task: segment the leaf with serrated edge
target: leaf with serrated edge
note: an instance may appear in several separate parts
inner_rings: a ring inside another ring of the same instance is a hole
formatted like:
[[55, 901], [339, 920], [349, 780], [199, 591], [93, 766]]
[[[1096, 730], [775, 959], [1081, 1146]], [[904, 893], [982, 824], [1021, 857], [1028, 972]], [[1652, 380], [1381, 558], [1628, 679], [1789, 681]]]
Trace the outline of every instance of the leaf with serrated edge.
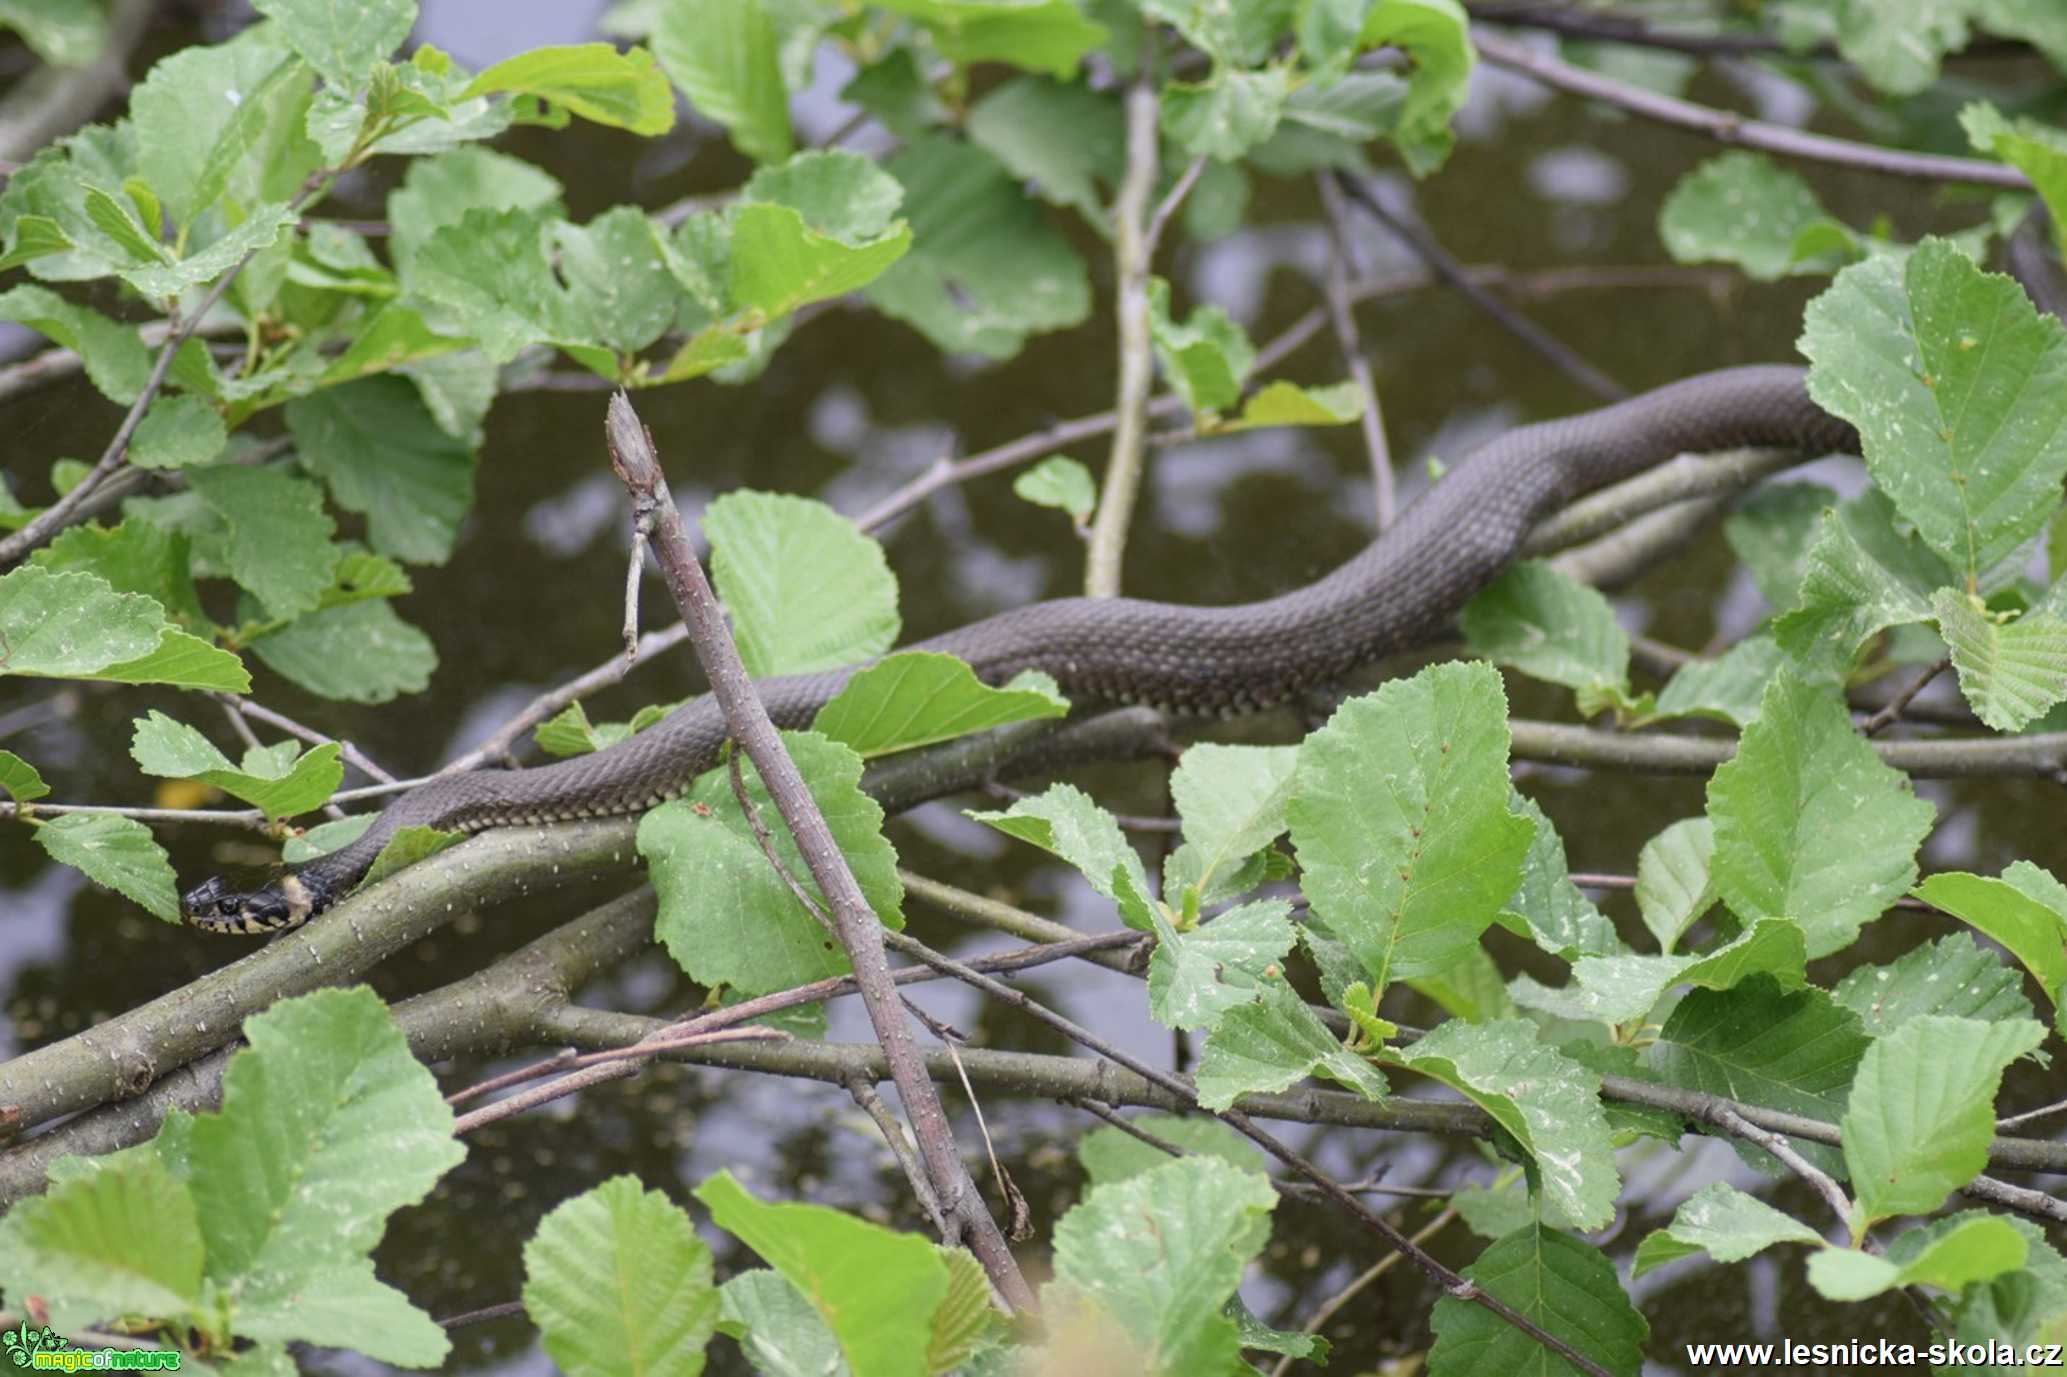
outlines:
[[1929, 1214], [1985, 1167], [1994, 1132], [1993, 1104], [2003, 1070], [2018, 1057], [2037, 1048], [2045, 1036], [2043, 1025], [2023, 1019], [1992, 1023], [1934, 1014], [1912, 1019], [1871, 1045], [1861, 1060], [1841, 1127], [1845, 1157], [1855, 1187], [1859, 1228], [1896, 1214]]
[[1048, 683], [1016, 680], [1000, 689], [984, 685], [966, 664], [952, 656], [929, 652], [902, 652], [859, 671], [817, 713], [812, 728], [848, 745], [865, 759], [951, 739], [1016, 722], [1065, 716], [1070, 706]]
[[2067, 330], [2052, 316], [2039, 314], [2013, 278], [1981, 272], [1952, 241], [1928, 237], [1907, 258], [1880, 257], [1848, 268], [1807, 309], [1801, 347], [1811, 361], [1808, 389], [1819, 405], [1859, 427], [1868, 469], [1933, 551], [1971, 579], [2004, 558], [2041, 528], [2060, 501], [2061, 476], [2067, 472]]
[[760, 163], [778, 161], [788, 156], [793, 145], [786, 92], [779, 64], [778, 36], [765, 0], [678, 0], [659, 9], [651, 43], [662, 68], [700, 114], [724, 127], [739, 150]]
[[2067, 893], [2049, 873], [2027, 861], [2018, 861], [1996, 879], [1963, 872], [1944, 872], [1927, 878], [1915, 891], [1918, 897], [1964, 921], [2008, 950], [2034, 977], [2041, 990], [2054, 1005], [2055, 1023], [2067, 1029], [2067, 1024], [2067, 946]]
[[1719, 895], [1740, 918], [1787, 917], [1803, 925], [1811, 959], [1840, 950], [1853, 941], [1861, 925], [1877, 917], [1915, 881], [1915, 852], [1935, 819], [1933, 805], [1913, 795], [1908, 778], [1885, 764], [1856, 732], [1838, 695], [1783, 671], [1768, 686], [1757, 721], [1745, 731], [1735, 757], [1718, 768], [1708, 786], [1708, 815], [1716, 827], [1713, 872]]
[[1581, 956], [1616, 955], [1626, 950], [1612, 924], [1571, 882], [1563, 841], [1539, 804], [1516, 790], [1510, 810], [1529, 819], [1535, 828], [1519, 885], [1499, 918], [1502, 924], [1520, 935], [1529, 937], [1544, 950], [1570, 961]]
[[710, 1212], [714, 1223], [748, 1245], [809, 1300], [836, 1337], [855, 1377], [926, 1377], [925, 1360], [932, 1316], [949, 1289], [948, 1267], [937, 1249], [916, 1235], [897, 1233], [834, 1209], [811, 1204], [762, 1202], [749, 1193], [725, 1170], [705, 1180], [693, 1193]]
[[1659, 941], [1661, 951], [1671, 954], [1681, 935], [1716, 902], [1718, 898], [1712, 872], [1714, 843], [1713, 824], [1705, 816], [1676, 821], [1645, 843], [1639, 854], [1634, 896], [1645, 925]]
[[148, 828], [133, 819], [97, 814], [71, 814], [49, 819], [34, 830], [35, 839], [53, 859], [82, 871], [89, 879], [123, 894], [162, 920], [176, 924], [180, 921], [175, 874], [163, 849], [157, 845]]
[[1481, 1106], [1529, 1152], [1539, 1170], [1544, 1209], [1551, 1220], [1582, 1229], [1600, 1228], [1612, 1219], [1619, 1186], [1607, 1123], [1599, 1100], [1600, 1076], [1538, 1041], [1536, 1026], [1525, 1019], [1483, 1024], [1448, 1021], [1410, 1045], [1385, 1050], [1386, 1060], [1444, 1083]]
[[[1643, 1365], [1642, 1346], [1650, 1327], [1619, 1286], [1613, 1264], [1597, 1249], [1568, 1235], [1532, 1222], [1489, 1247], [1462, 1273], [1479, 1289], [1499, 1299], [1619, 1377], [1636, 1377]], [[1428, 1355], [1430, 1377], [1470, 1377], [1474, 1374], [1557, 1374], [1571, 1371], [1568, 1364], [1543, 1350], [1538, 1342], [1479, 1305], [1450, 1295], [1438, 1299], [1430, 1321], [1436, 1340]]]
[[1445, 970], [1473, 945], [1516, 887], [1534, 828], [1528, 820], [1509, 812], [1507, 705], [1497, 669], [1482, 663], [1438, 664], [1348, 703], [1301, 745], [1290, 824], [1308, 898], [1329, 929], [1353, 948], [1381, 995], [1385, 982]]
[[1681, 263], [1730, 262], [1756, 281], [1774, 281], [1797, 270], [1794, 243], [1798, 232], [1827, 214], [1804, 179], [1756, 152], [1737, 150], [1718, 155], [1682, 177], [1663, 203], [1659, 218], [1660, 237], [1673, 258]]
[[636, 1177], [620, 1175], [564, 1202], [545, 1216], [524, 1248], [524, 1310], [540, 1328], [543, 1346], [558, 1368], [574, 1377], [605, 1377], [624, 1372], [677, 1374], [692, 1377], [704, 1368], [704, 1348], [715, 1331], [721, 1302], [713, 1280], [711, 1254], [685, 1212], [658, 1191], [642, 1190]]
[[[1242, 1169], [1261, 1173], [1266, 1170], [1260, 1150], [1223, 1121], [1202, 1116], [1149, 1113], [1131, 1117], [1130, 1125], [1181, 1148], [1185, 1155], [1208, 1155], [1218, 1157]], [[1097, 1128], [1079, 1139], [1075, 1150], [1091, 1186], [1120, 1181], [1173, 1161], [1170, 1154], [1115, 1126]]]
[[2037, 609], [2008, 622], [1999, 621], [1977, 605], [1973, 596], [1956, 589], [1942, 588], [1934, 595], [1933, 608], [1965, 698], [1986, 725], [2007, 733], [2021, 730], [2067, 696], [2067, 620]]
[[[1812, 1286], [1827, 1299], [1848, 1302], [1862, 1301], [1900, 1286], [1926, 1285], [1957, 1294], [1971, 1283], [1984, 1281], [2023, 1266], [2028, 1250], [2026, 1239], [2006, 1220], [1990, 1217], [1967, 1217], [1943, 1229], [1929, 1226], [1930, 1238], [1909, 1251], [1912, 1255], [1898, 1260], [1891, 1246], [1886, 1257], [1853, 1250], [1830, 1249], [1811, 1256], [1807, 1272]], [[1900, 1236], [1925, 1233], [1922, 1228]]]
[[450, 1348], [441, 1330], [397, 1292], [374, 1279], [368, 1255], [393, 1211], [421, 1200], [440, 1176], [465, 1155], [451, 1133], [452, 1113], [380, 999], [364, 986], [285, 999], [242, 1025], [248, 1047], [233, 1058], [223, 1078], [222, 1110], [192, 1120], [185, 1169], [207, 1240], [207, 1270], [232, 1310], [238, 1334], [353, 1348], [381, 1361], [412, 1366], [436, 1365]]
[[1296, 748], [1198, 743], [1186, 749], [1170, 779], [1170, 793], [1181, 820], [1184, 843], [1191, 853], [1183, 868], [1190, 883], [1207, 890], [1216, 875], [1236, 867], [1249, 856], [1276, 841], [1288, 827], [1287, 811], [1298, 757]]
[[1384, 1097], [1387, 1085], [1381, 1072], [1357, 1054], [1348, 1051], [1281, 975], [1260, 980], [1260, 997], [1225, 1011], [1208, 1034], [1194, 1077], [1201, 1105], [1215, 1111], [1226, 1109], [1242, 1094], [1281, 1091], [1309, 1075], [1322, 1075], [1375, 1101]]
[[1647, 1236], [1638, 1247], [1632, 1269], [1633, 1278], [1673, 1260], [1703, 1251], [1720, 1263], [1739, 1262], [1781, 1242], [1821, 1245], [1821, 1236], [1805, 1224], [1723, 1181], [1710, 1183], [1680, 1204], [1670, 1225]]
[[1148, 975], [1150, 1013], [1158, 1022], [1175, 1029], [1210, 1027], [1228, 1010], [1254, 1000], [1259, 983], [1287, 955], [1296, 940], [1286, 900], [1265, 900], [1233, 908], [1191, 932], [1165, 931], [1151, 956]]
[[742, 659], [755, 677], [830, 669], [884, 653], [898, 635], [897, 588], [879, 545], [821, 502], [790, 496], [737, 490], [720, 498], [705, 509], [701, 522], [712, 546], [711, 580], [732, 619]]
[[1148, 1371], [1163, 1373], [1232, 1372], [1240, 1354], [1235, 1324], [1222, 1312], [1245, 1268], [1267, 1243], [1276, 1192], [1265, 1178], [1215, 1157], [1185, 1157], [1114, 1183], [1096, 1186], [1055, 1224], [1055, 1283], [1091, 1299], [1147, 1350]]
[[1055, 784], [1041, 794], [1019, 799], [1006, 811], [969, 811], [970, 817], [1057, 855], [1081, 871], [1097, 892], [1116, 903], [1124, 923], [1141, 931], [1153, 931], [1153, 893], [1138, 853], [1128, 843], [1110, 814], [1073, 785]]
[[1604, 595], [1539, 562], [1530, 560], [1515, 565], [1468, 603], [1459, 616], [1469, 647], [1476, 653], [1538, 679], [1568, 687], [1580, 694], [1582, 711], [1592, 711], [1588, 704], [1611, 702], [1628, 694], [1629, 643]]
[[203, 1240], [194, 1202], [184, 1183], [147, 1149], [100, 1163], [53, 1185], [47, 1194], [23, 1199], [0, 1223], [0, 1282], [10, 1297], [34, 1297], [49, 1310], [49, 1322], [72, 1334], [111, 1314], [132, 1314], [180, 1322], [201, 1311]]
[[1728, 989], [1755, 974], [1769, 974], [1787, 988], [1802, 986], [1806, 959], [1802, 929], [1788, 919], [1761, 918], [1736, 939], [1705, 955], [1653, 955], [1629, 954], [1582, 958], [1573, 965], [1571, 982], [1563, 988], [1546, 988], [1524, 973], [1508, 986], [1517, 1003], [1567, 1019], [1620, 1024], [1647, 1014], [1670, 987], [1681, 983], [1709, 989]]

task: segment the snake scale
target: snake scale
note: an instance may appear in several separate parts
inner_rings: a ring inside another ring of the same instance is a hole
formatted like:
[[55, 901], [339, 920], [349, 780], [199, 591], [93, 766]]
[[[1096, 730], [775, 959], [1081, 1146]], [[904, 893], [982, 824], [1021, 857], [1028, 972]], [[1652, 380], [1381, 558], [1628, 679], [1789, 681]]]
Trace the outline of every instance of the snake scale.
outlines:
[[[1799, 367], [1766, 364], [1704, 373], [1582, 415], [1517, 428], [1481, 446], [1429, 489], [1359, 555], [1314, 583], [1265, 601], [1211, 609], [1124, 598], [1067, 598], [1032, 604], [963, 626], [911, 647], [960, 656], [985, 682], [1000, 683], [1027, 668], [1050, 673], [1074, 703], [1144, 704], [1191, 715], [1258, 710], [1335, 680], [1361, 663], [1423, 643], [1442, 632], [1460, 607], [1511, 563], [1532, 525], [1570, 500], [1679, 455], [1748, 446], [1857, 452], [1856, 432], [1812, 403]], [[593, 754], [526, 769], [475, 771], [438, 779], [401, 796], [355, 841], [243, 893], [219, 876], [186, 893], [181, 907], [189, 923], [216, 932], [257, 933], [294, 927], [348, 893], [396, 829], [418, 824], [458, 831], [639, 812], [677, 794], [715, 761], [728, 732], [716, 701], [705, 694], [637, 736]], [[804, 728], [859, 666], [761, 681], [756, 686], [777, 726]]]

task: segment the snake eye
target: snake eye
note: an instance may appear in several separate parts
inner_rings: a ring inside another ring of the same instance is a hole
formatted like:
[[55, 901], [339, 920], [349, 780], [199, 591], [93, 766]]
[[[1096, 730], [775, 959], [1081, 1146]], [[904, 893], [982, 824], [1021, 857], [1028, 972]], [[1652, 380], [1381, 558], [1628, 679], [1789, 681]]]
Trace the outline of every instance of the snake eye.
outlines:
[[212, 918], [224, 916], [235, 909], [242, 896], [230, 893], [222, 877], [213, 877], [183, 895], [180, 902], [181, 912], [188, 917]]

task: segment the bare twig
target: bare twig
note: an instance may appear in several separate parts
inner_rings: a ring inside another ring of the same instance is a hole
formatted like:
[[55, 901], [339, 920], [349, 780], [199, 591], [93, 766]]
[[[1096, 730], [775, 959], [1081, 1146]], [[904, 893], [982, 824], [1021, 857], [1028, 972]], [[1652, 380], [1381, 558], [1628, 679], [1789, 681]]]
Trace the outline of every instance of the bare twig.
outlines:
[[1920, 180], [2030, 190], [2032, 185], [2022, 173], [2004, 164], [1974, 158], [1915, 153], [1816, 134], [1748, 118], [1665, 95], [1576, 66], [1476, 27], [1471, 34], [1479, 54], [1490, 62], [1568, 92], [1608, 103], [1647, 119], [1700, 133], [1723, 143], [1756, 149], [1784, 157], [1825, 163]]
[[[1735, 740], [1660, 732], [1626, 733], [1518, 718], [1513, 723], [1513, 755], [1518, 759], [1656, 774], [1708, 774], [1735, 753]], [[2055, 777], [2067, 764], [2067, 731], [2006, 737], [1881, 741], [1872, 743], [1883, 761], [1916, 777]]]
[[654, 549], [731, 734], [753, 762], [830, 908], [873, 1026], [892, 1067], [899, 1094], [911, 1118], [928, 1176], [944, 1212], [959, 1218], [969, 1232], [969, 1244], [1000, 1291], [1016, 1309], [1032, 1310], [1036, 1303], [995, 1222], [984, 1209], [956, 1149], [944, 1112], [899, 1005], [884, 951], [884, 934], [751, 684], [716, 599], [693, 552], [648, 436], [622, 391], [612, 398], [607, 431], [613, 466], [632, 494], [641, 519], [651, 523]]
[[336, 743], [344, 760], [369, 778], [384, 784], [396, 783], [396, 777], [376, 763], [350, 742], [329, 736], [249, 699], [227, 693], [212, 695], [242, 715], [274, 727], [313, 745]]
[[1949, 658], [1941, 658], [1919, 673], [1880, 709], [1864, 720], [1860, 727], [1861, 733], [1870, 738], [1902, 718], [1912, 700], [1951, 665]]
[[1358, 327], [1350, 303], [1350, 282], [1360, 276], [1345, 205], [1337, 184], [1324, 172], [1314, 179], [1329, 230], [1330, 255], [1325, 277], [1324, 290], [1329, 317], [1342, 355], [1362, 402], [1360, 428], [1374, 483], [1375, 528], [1382, 531], [1391, 524], [1395, 505], [1392, 463], [1385, 435], [1383, 415], [1371, 365], [1362, 348]]
[[1851, 1203], [1834, 1179], [1805, 1159], [1780, 1135], [1753, 1125], [1734, 1109], [1717, 1106], [1710, 1121], [1742, 1140], [1755, 1144], [1769, 1153], [1812, 1187], [1830, 1207], [1841, 1223], [1849, 1230], [1854, 1226], [1854, 1218]]
[[1118, 355], [1115, 426], [1087, 552], [1085, 589], [1092, 598], [1118, 595], [1126, 540], [1141, 479], [1154, 366], [1150, 335], [1148, 287], [1151, 245], [1145, 223], [1157, 173], [1158, 105], [1152, 62], [1145, 51], [1138, 74], [1126, 97], [1126, 167], [1112, 210]]
[[1204, 154], [1194, 158], [1156, 207], [1148, 223], [1144, 235], [1143, 258], [1152, 262], [1168, 223], [1181, 206], [1201, 175], [1208, 161]]
[[1475, 282], [1464, 266], [1424, 230], [1389, 211], [1374, 192], [1360, 180], [1339, 172], [1332, 175], [1332, 183], [1407, 246], [1434, 274], [1566, 376], [1605, 401], [1620, 401], [1630, 396], [1627, 390], [1530, 319]]

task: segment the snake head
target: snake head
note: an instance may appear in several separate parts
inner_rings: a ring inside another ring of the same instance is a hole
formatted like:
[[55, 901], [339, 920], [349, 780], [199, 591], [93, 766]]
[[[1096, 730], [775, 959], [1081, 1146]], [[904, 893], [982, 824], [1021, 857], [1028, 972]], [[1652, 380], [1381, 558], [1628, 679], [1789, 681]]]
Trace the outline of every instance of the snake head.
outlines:
[[293, 928], [306, 920], [314, 908], [308, 890], [293, 875], [286, 875], [263, 887], [249, 892], [233, 889], [223, 877], [212, 877], [181, 896], [181, 913], [189, 925], [213, 932], [252, 934]]

